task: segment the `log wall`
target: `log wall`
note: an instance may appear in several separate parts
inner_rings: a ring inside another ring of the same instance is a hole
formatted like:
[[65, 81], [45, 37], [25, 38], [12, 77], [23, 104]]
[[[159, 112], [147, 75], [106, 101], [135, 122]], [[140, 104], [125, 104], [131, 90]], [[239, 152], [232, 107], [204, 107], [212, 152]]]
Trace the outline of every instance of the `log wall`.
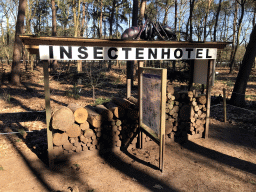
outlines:
[[[52, 114], [51, 127], [53, 130], [53, 151], [55, 159], [60, 159], [66, 156], [76, 153], [91, 151], [105, 151], [110, 149], [131, 148], [135, 148], [137, 143], [138, 130], [139, 126], [138, 121], [139, 116], [138, 107], [138, 101], [136, 98], [132, 97], [127, 99], [119, 98], [114, 98], [111, 102], [96, 106], [86, 106], [82, 108], [70, 103], [69, 107], [64, 107]], [[206, 99], [205, 95], [198, 96], [198, 94], [192, 91], [182, 92], [175, 92], [171, 84], [168, 83], [166, 99], [166, 142], [180, 141], [201, 138], [205, 129], [206, 107]], [[152, 141], [149, 137], [144, 137], [144, 142]], [[81, 112], [86, 114], [78, 114]], [[80, 120], [76, 120], [78, 116]]]

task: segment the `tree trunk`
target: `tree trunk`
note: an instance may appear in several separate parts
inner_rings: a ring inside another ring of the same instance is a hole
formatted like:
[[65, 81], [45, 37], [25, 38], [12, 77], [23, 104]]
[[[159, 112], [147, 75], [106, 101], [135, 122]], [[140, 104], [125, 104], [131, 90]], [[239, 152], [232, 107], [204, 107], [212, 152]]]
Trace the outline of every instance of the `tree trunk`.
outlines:
[[170, 4], [169, 0], [166, 0], [165, 14], [164, 15], [163, 25], [167, 25], [168, 20], [168, 16], [169, 4]]
[[190, 33], [189, 40], [192, 41], [193, 40], [192, 35], [193, 31], [192, 24], [193, 13], [194, 5], [195, 0], [190, 0], [190, 14], [189, 18], [190, 28]]
[[[146, 6], [146, 0], [142, 0], [141, 3], [140, 8], [140, 12], [138, 24], [139, 26], [143, 24], [142, 23], [144, 17]], [[135, 10], [134, 10], [133, 14], [139, 14], [138, 13], [138, 9], [137, 11]], [[134, 7], [132, 8], [134, 9], [135, 8], [136, 9], [138, 8]], [[132, 26], [136, 26], [138, 25], [134, 25]], [[136, 7], [135, 3], [133, 6], [135, 5]], [[134, 15], [133, 16], [134, 19]], [[138, 1], [137, 2], [138, 4]]]
[[241, 106], [245, 105], [245, 93], [249, 77], [256, 55], [256, 26], [254, 26], [253, 30], [250, 36], [250, 40], [247, 46], [245, 54], [237, 77], [233, 91], [231, 98], [231, 103], [237, 106]]
[[110, 37], [108, 38], [112, 39], [113, 37], [113, 23], [115, 8], [116, 4], [116, 0], [113, 0], [111, 11], [109, 20], [110, 28], [110, 33], [109, 31]]
[[237, 1], [235, 0], [234, 0], [235, 6], [234, 18], [233, 23], [233, 36], [232, 45], [232, 49], [230, 57], [230, 62], [231, 60], [230, 65], [230, 73], [233, 69], [233, 65], [232, 67], [233, 63], [232, 62], [235, 49], [235, 45], [236, 35], [235, 36], [236, 32], [236, 26], [237, 22], [236, 24], [237, 18], [237, 9], [238, 9], [237, 5]]
[[[134, 65], [134, 61], [127, 61], [126, 65], [127, 71], [127, 79], [131, 79], [131, 87], [133, 87], [134, 82], [133, 84], [134, 75], [133, 77]], [[133, 11], [132, 22], [132, 26], [137, 26], [138, 24], [138, 0], [133, 0]], [[143, 9], [143, 7], [140, 8], [141, 12], [139, 13], [142, 13]], [[144, 12], [145, 14], [145, 10], [144, 8]], [[141, 14], [140, 17], [142, 17]], [[143, 0], [142, 3], [144, 2]]]
[[55, 0], [51, 0], [52, 10], [52, 36], [56, 36], [57, 34], [57, 28], [56, 17], [56, 13]]
[[218, 9], [216, 15], [215, 23], [214, 30], [214, 42], [216, 42], [216, 38], [217, 28], [219, 16], [219, 12], [220, 14], [222, 0], [219, 0], [219, 4]]
[[237, 38], [236, 38], [237, 40], [234, 52], [232, 56], [232, 57], [230, 65], [230, 73], [232, 73], [234, 68], [236, 54], [239, 46], [240, 37], [242, 24], [243, 19], [244, 15], [245, 5], [246, 0], [243, 0], [240, 5], [241, 5], [241, 15], [239, 19], [238, 25]]
[[207, 21], [210, 8], [212, 0], [208, 0], [208, 5], [206, 13], [204, 19], [204, 41], [206, 41], [207, 33], [207, 29], [206, 31], [207, 25]]
[[177, 13], [177, 0], [175, 0], [175, 31], [177, 31], [177, 16], [178, 18]]
[[85, 24], [85, 17], [86, 13], [85, 4], [85, 0], [83, 0], [82, 7], [82, 18], [81, 25], [80, 36], [83, 37], [84, 36]]
[[[253, 28], [255, 25], [256, 20], [255, 22], [256, 19], [256, 1], [254, 1], [254, 14], [252, 26]], [[256, 68], [256, 61], [255, 59], [253, 66], [254, 64], [254, 68]]]
[[24, 30], [24, 20], [25, 16], [26, 4], [27, 2], [24, 0], [19, 0], [19, 4], [18, 11], [16, 29], [15, 38], [13, 54], [13, 59], [11, 75], [11, 83], [15, 85], [19, 85], [20, 83], [20, 75], [21, 62], [20, 64], [22, 49], [22, 42], [20, 38], [19, 39], [19, 35], [22, 35]]
[[99, 38], [102, 39], [102, 26], [103, 12], [103, 8], [102, 10], [103, 6], [103, 0], [101, 0], [100, 3], [100, 18], [99, 31]]
[[[52, 36], [56, 36], [57, 34], [57, 26], [56, 17], [56, 13], [55, 0], [51, 0], [52, 10]], [[53, 71], [56, 71], [58, 67], [58, 65], [57, 60], [53, 60], [52, 63], [52, 67]]]
[[7, 31], [7, 39], [6, 37], [7, 40], [6, 41], [8, 46], [10, 43], [10, 28], [9, 19], [8, 15], [6, 15], [6, 19], [7, 27], [6, 25]]

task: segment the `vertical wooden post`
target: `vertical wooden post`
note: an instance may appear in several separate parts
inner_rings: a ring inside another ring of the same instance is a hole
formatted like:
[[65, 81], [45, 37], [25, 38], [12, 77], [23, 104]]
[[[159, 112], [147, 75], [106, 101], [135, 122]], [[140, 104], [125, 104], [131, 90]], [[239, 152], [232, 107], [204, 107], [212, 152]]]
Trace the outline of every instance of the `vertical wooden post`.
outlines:
[[80, 73], [82, 72], [82, 60], [78, 60], [77, 63], [77, 72]]
[[206, 96], [207, 100], [206, 107], [206, 122], [205, 127], [204, 138], [206, 139], [208, 138], [209, 130], [209, 123], [210, 113], [211, 97], [212, 77], [213, 79], [213, 70], [212, 72], [213, 62], [215, 60], [208, 60], [208, 64], [207, 77], [207, 85]]
[[[134, 68], [134, 61], [127, 61], [126, 67], [127, 71], [127, 78], [126, 76], [127, 80], [127, 97], [128, 97], [128, 93], [131, 93], [131, 89], [133, 85], [133, 78], [134, 80], [133, 74], [134, 70], [133, 72]], [[128, 82], [129, 80], [130, 82]], [[128, 84], [129, 83], [129, 86]]]
[[160, 143], [159, 158], [159, 167], [161, 171], [162, 172], [163, 172], [164, 166], [164, 160], [165, 142], [165, 117], [166, 99], [166, 95], [167, 77], [167, 69], [164, 69], [163, 72], [161, 82], [162, 80], [161, 95], [161, 113], [160, 136]]
[[190, 69], [189, 74], [190, 75], [189, 80], [188, 90], [191, 91], [193, 86], [194, 72], [194, 60], [189, 60], [190, 65]]
[[131, 79], [127, 79], [127, 98], [131, 97]]
[[49, 79], [48, 62], [49, 61], [43, 61], [44, 80], [45, 98], [46, 117], [47, 133], [48, 152], [49, 167], [52, 168], [54, 164], [53, 155], [53, 147], [52, 132], [49, 128], [50, 126], [51, 110], [50, 105], [50, 96]]
[[[138, 145], [137, 145], [139, 149], [142, 149], [143, 145], [143, 141], [144, 137], [142, 130], [139, 131], [138, 140]], [[142, 86], [141, 88], [142, 84], [142, 80], [141, 82], [142, 77], [140, 76], [138, 76], [138, 86], [139, 100], [140, 102], [142, 101], [142, 97], [141, 92]], [[144, 63], [143, 61], [139, 61], [138, 64], [138, 74], [140, 74], [140, 67], [143, 67]], [[142, 116], [141, 117], [142, 111], [142, 110], [143, 109], [139, 108], [140, 119]], [[141, 106], [141, 102], [140, 104], [138, 105]], [[138, 120], [141, 121], [141, 119]]]
[[30, 68], [32, 72], [34, 69], [34, 58], [32, 54], [30, 56]]
[[226, 107], [226, 90], [227, 89], [223, 88], [223, 104], [224, 118], [224, 122], [226, 123], [227, 122], [227, 118]]

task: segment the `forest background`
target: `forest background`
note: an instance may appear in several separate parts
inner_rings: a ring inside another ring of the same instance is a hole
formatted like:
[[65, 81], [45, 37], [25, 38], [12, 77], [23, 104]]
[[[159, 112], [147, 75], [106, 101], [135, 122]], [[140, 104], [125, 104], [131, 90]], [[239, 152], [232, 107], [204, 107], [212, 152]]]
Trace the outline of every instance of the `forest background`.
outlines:
[[[227, 46], [225, 50], [218, 52], [218, 63], [228, 65], [230, 69], [230, 74], [234, 71], [234, 66], [242, 66], [243, 61], [247, 46], [255, 24], [256, 12], [256, 1], [252, 0], [167, 0], [163, 1], [155, 0], [150, 1], [138, 0], [129, 1], [119, 0], [108, 1], [104, 0], [50, 0], [14, 0], [10, 1], [2, 0], [0, 2], [0, 32], [1, 37], [0, 44], [0, 57], [1, 61], [5, 61], [12, 66], [12, 83], [19, 84], [20, 82], [19, 75], [21, 55], [23, 55], [23, 60], [29, 60], [34, 57], [25, 50], [20, 48], [14, 51], [17, 40], [17, 35], [54, 36], [79, 37], [107, 39], [120, 39], [124, 30], [134, 25], [132, 19], [135, 13], [138, 19], [143, 22], [143, 15], [146, 14], [149, 20], [170, 26], [179, 38], [180, 33], [186, 34], [188, 40], [201, 42], [210, 41], [218, 41], [231, 42], [230, 46]], [[242, 90], [236, 89], [236, 92], [243, 93], [247, 84], [242, 84]], [[245, 67], [247, 68], [255, 67], [255, 61], [250, 65]], [[142, 16], [142, 9], [146, 9]], [[16, 52], [21, 52], [17, 57]], [[242, 81], [247, 81], [244, 76]]]

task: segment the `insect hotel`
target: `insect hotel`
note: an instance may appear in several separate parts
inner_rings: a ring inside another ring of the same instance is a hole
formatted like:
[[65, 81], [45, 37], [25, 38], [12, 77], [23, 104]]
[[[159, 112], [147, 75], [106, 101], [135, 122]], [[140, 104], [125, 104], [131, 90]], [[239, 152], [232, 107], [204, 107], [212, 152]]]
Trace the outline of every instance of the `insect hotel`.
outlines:
[[[27, 49], [33, 54], [39, 54], [44, 67], [44, 78], [46, 111], [47, 133], [49, 163], [51, 167], [56, 160], [77, 154], [87, 154], [93, 151], [100, 152], [105, 152], [114, 149], [125, 149], [128, 147], [142, 147], [143, 143], [148, 140], [148, 137], [143, 137], [144, 133], [159, 144], [160, 151], [159, 156], [159, 169], [163, 169], [164, 142], [191, 140], [199, 138], [208, 138], [209, 128], [210, 104], [210, 95], [215, 73], [214, 67], [217, 55], [217, 49], [223, 49], [228, 43], [212, 42], [206, 42], [202, 43], [192, 42], [162, 41], [126, 40], [110, 40], [75, 38], [20, 36]], [[138, 60], [139, 72], [138, 95], [130, 96], [130, 80], [127, 78], [127, 98], [114, 98], [109, 102], [103, 105], [82, 107], [75, 104], [68, 105], [51, 114], [48, 65], [48, 60]], [[144, 62], [153, 60], [170, 61], [185, 61], [189, 66], [188, 82], [185, 89], [176, 89], [171, 79], [173, 74], [162, 68], [150, 68], [144, 67]], [[193, 83], [201, 84], [203, 88], [200, 92], [193, 89]]]

